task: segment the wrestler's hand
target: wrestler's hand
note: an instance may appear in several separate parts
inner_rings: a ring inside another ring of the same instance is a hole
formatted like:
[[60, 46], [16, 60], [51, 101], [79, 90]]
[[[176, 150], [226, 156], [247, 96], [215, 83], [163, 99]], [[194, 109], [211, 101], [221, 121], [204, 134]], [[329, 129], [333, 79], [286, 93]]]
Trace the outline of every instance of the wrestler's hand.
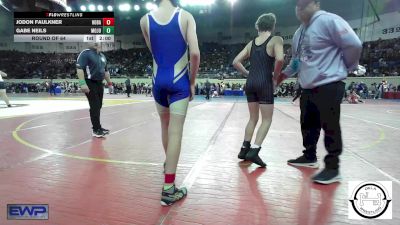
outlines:
[[7, 74], [4, 72], [0, 71], [0, 75], [3, 77], [7, 77]]
[[190, 85], [190, 99], [188, 100], [192, 101], [194, 99], [195, 93], [195, 85], [193, 84], [194, 85]]
[[82, 92], [87, 93], [91, 92], [90, 91], [87, 85], [82, 85], [80, 88]]
[[107, 82], [108, 93], [111, 94], [113, 94], [114, 91], [112, 82]]
[[275, 93], [276, 90], [278, 85], [277, 82], [277, 80], [273, 78], [273, 92]]

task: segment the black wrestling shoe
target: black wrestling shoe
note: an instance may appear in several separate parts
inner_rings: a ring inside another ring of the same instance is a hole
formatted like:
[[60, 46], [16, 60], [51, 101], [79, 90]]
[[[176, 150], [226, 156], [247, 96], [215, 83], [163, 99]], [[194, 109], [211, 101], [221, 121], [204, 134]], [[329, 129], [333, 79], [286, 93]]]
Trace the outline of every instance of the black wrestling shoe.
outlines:
[[245, 158], [250, 149], [250, 142], [244, 141], [240, 151], [238, 155], [238, 158], [244, 160], [245, 160]]
[[261, 149], [261, 147], [257, 148], [250, 148], [249, 152], [246, 155], [245, 159], [254, 163], [260, 166], [261, 167], [266, 167], [266, 165], [259, 156], [258, 154]]

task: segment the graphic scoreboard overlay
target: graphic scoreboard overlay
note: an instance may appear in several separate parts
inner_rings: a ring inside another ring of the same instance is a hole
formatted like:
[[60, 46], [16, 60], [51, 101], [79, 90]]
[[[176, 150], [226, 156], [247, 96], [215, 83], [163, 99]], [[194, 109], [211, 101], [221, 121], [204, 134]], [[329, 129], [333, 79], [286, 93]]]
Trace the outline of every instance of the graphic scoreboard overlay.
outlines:
[[14, 42], [114, 42], [114, 12], [29, 12], [14, 12]]

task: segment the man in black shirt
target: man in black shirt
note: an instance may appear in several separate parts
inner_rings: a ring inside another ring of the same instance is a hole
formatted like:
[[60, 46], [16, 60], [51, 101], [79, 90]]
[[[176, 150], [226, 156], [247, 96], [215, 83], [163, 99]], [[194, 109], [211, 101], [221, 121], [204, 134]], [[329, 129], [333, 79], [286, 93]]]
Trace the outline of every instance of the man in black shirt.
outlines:
[[206, 100], [210, 100], [211, 83], [210, 83], [208, 79], [207, 79], [205, 84], [206, 98], [205, 96]]
[[56, 85], [53, 81], [53, 79], [51, 79], [49, 83], [49, 89], [50, 95], [53, 95], [53, 93], [55, 97], [56, 95]]
[[99, 138], [103, 137], [107, 134], [109, 134], [109, 130], [102, 128], [100, 121], [100, 113], [102, 106], [104, 89], [103, 84], [103, 80], [106, 79], [108, 86], [112, 86], [110, 75], [107, 68], [107, 61], [105, 56], [101, 52], [101, 45], [97, 43], [92, 43], [89, 48], [82, 51], [79, 55], [77, 61], [77, 73], [79, 80], [79, 84], [82, 91], [84, 92], [88, 99], [90, 107], [90, 117], [91, 119], [93, 132], [92, 135]]
[[131, 91], [132, 93], [131, 83], [129, 78], [127, 78], [127, 80], [125, 82], [126, 87], [127, 97], [130, 97]]

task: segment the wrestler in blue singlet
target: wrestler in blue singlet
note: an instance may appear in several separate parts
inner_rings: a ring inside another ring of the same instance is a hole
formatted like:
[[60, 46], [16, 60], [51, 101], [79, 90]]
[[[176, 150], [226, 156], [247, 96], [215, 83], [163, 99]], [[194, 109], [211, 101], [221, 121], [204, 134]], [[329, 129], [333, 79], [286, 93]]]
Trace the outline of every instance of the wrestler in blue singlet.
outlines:
[[177, 8], [170, 21], [165, 24], [159, 24], [151, 13], [148, 14], [149, 28], [149, 34], [153, 58], [153, 93], [155, 101], [162, 106], [167, 107], [174, 102], [190, 97], [190, 91], [189, 70], [188, 61], [188, 48], [187, 43], [183, 36], [180, 27], [179, 20], [181, 13], [181, 9]]

